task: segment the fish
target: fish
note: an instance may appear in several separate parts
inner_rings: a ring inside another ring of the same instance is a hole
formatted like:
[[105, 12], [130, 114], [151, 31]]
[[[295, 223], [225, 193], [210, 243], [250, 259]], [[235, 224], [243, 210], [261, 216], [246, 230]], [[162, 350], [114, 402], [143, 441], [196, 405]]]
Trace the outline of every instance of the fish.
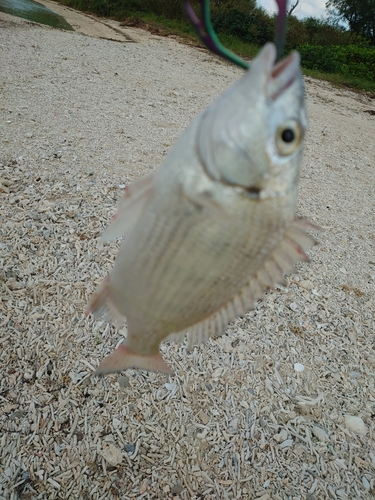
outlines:
[[140, 178], [126, 188], [113, 221], [103, 234], [104, 242], [124, 236], [112, 272], [105, 278], [91, 298], [86, 313], [105, 314], [128, 321], [126, 339], [101, 362], [94, 374], [103, 375], [134, 368], [167, 373], [173, 372], [160, 354], [160, 345], [164, 340], [182, 342], [187, 334], [189, 347], [223, 334], [229, 322], [254, 307], [254, 303], [276, 284], [286, 284], [284, 274], [295, 272], [294, 261], [309, 261], [305, 251], [314, 244], [314, 238], [307, 233], [316, 227], [295, 214], [301, 158], [307, 123], [304, 86], [300, 66], [300, 55], [295, 51], [276, 64], [276, 46], [268, 42], [253, 61], [248, 71], [211, 105], [196, 117], [173, 146], [160, 168], [153, 174]]

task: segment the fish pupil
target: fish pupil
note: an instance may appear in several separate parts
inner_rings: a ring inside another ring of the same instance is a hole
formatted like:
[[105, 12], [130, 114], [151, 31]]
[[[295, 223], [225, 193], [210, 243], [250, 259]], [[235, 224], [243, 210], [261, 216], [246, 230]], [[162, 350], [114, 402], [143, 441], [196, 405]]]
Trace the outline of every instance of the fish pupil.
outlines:
[[282, 133], [282, 139], [285, 143], [289, 143], [293, 141], [295, 139], [295, 135], [293, 131], [293, 130], [289, 129], [285, 129]]

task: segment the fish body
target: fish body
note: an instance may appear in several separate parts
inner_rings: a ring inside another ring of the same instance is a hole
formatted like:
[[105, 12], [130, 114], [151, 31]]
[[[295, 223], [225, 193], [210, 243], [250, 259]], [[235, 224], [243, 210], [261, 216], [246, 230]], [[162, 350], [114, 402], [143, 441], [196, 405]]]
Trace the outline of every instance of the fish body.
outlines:
[[108, 240], [126, 234], [112, 271], [92, 297], [87, 310], [99, 313], [107, 308], [116, 315], [127, 320], [128, 338], [98, 367], [97, 374], [119, 371], [132, 367], [168, 372], [169, 368], [159, 354], [160, 343], [164, 340], [182, 340], [188, 331], [190, 345], [204, 341], [223, 332], [229, 322], [252, 307], [254, 300], [261, 298], [265, 289], [283, 281], [283, 274], [294, 270], [293, 261], [306, 259], [305, 251], [314, 241], [305, 232], [309, 223], [294, 218], [303, 138], [306, 128], [304, 90], [298, 54], [293, 52], [289, 57], [275, 65], [276, 50], [273, 44], [267, 44], [253, 62], [248, 72], [214, 103], [196, 118], [176, 143], [161, 167], [155, 174], [138, 180], [127, 188], [114, 221], [103, 235]]

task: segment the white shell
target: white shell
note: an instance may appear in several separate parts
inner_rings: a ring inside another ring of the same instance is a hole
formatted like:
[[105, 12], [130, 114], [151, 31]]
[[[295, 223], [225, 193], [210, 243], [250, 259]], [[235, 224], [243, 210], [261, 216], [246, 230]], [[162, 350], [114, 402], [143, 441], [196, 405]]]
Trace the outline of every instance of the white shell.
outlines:
[[362, 418], [350, 415], [345, 415], [345, 424], [348, 429], [357, 434], [365, 436], [367, 432], [367, 427], [362, 419]]

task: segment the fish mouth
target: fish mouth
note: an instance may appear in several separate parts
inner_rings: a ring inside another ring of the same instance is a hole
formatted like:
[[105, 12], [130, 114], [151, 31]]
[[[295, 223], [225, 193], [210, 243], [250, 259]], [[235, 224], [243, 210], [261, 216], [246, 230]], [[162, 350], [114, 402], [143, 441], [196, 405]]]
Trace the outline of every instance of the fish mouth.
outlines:
[[289, 56], [275, 64], [272, 69], [268, 81], [267, 87], [269, 97], [274, 101], [298, 80], [302, 82], [302, 77], [300, 67], [300, 55], [296, 52], [292, 52]]

